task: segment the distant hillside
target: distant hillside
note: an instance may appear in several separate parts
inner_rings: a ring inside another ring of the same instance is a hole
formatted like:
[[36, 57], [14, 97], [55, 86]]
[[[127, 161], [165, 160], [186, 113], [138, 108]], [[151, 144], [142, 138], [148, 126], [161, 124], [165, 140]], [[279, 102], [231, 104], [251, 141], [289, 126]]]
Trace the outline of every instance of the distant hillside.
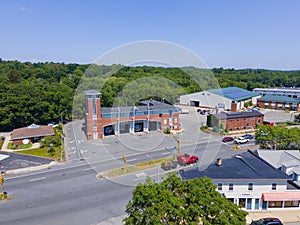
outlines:
[[255, 70], [247, 69], [243, 70], [225, 69], [220, 68], [209, 70], [204, 70], [190, 67], [184, 68], [168, 68], [144, 66], [140, 67], [126, 67], [119, 65], [106, 66], [102, 65], [87, 65], [56, 63], [35, 63], [12, 61], [4, 61], [0, 60], [0, 131], [9, 131], [15, 128], [26, 126], [32, 123], [45, 124], [49, 121], [59, 121], [61, 112], [68, 110], [63, 116], [71, 119], [71, 117], [80, 118], [84, 115], [84, 96], [82, 91], [88, 89], [98, 89], [102, 94], [102, 106], [132, 105], [137, 103], [140, 99], [152, 98], [173, 103], [177, 101], [179, 95], [217, 87], [236, 86], [250, 90], [256, 87], [285, 86], [295, 86], [300, 87], [300, 71], [283, 71]]

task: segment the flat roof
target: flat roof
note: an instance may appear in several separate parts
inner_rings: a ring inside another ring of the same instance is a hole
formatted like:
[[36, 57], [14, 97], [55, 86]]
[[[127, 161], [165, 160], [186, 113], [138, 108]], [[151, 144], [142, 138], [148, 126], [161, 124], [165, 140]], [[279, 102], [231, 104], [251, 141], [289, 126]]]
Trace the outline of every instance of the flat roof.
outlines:
[[262, 97], [257, 100], [264, 101], [280, 102], [289, 103], [299, 103], [300, 100], [298, 99], [297, 99], [291, 97], [280, 95], [266, 95]]
[[95, 90], [91, 89], [92, 90], [86, 90], [84, 91], [85, 95], [100, 95], [101, 93]]
[[291, 180], [293, 179], [282, 171], [276, 169], [253, 152], [249, 150], [233, 157], [226, 159], [222, 159], [222, 165], [218, 166], [216, 163], [209, 165], [207, 169], [201, 171], [197, 168], [186, 169], [180, 170], [180, 174], [183, 179], [189, 179], [200, 178], [205, 176], [214, 179], [220, 180], [224, 179], [229, 180], [243, 180], [241, 179], [250, 180], [285, 180]]
[[280, 88], [272, 87], [274, 88], [270, 87], [272, 88], [254, 88], [253, 91], [271, 91], [286, 92], [300, 92], [300, 88], [298, 87], [290, 87]]
[[259, 117], [265, 115], [258, 111], [242, 112], [229, 112], [223, 111], [218, 114], [212, 114], [212, 116], [213, 116], [220, 120], [225, 119], [229, 119], [242, 118]]
[[259, 96], [259, 94], [255, 92], [253, 92], [237, 87], [228, 87], [224, 88], [216, 89], [207, 90], [207, 91], [218, 95], [223, 96], [229, 99], [236, 101], [240, 101], [249, 99], [253, 97]]
[[141, 103], [139, 106], [135, 106], [117, 107], [101, 107], [101, 114], [106, 113], [115, 113], [119, 111], [120, 112], [133, 112], [134, 110], [138, 112], [138, 111], [157, 110], [174, 110], [179, 109], [174, 106], [170, 104], [167, 104], [167, 103], [154, 100], [145, 100], [140, 102]]

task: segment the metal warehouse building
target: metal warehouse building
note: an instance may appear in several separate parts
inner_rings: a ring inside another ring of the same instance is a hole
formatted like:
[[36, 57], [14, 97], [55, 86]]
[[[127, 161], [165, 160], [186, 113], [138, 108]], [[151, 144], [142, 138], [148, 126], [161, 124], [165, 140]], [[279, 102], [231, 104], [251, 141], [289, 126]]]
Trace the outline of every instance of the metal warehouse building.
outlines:
[[269, 95], [277, 95], [286, 96], [291, 98], [300, 99], [300, 88], [296, 88], [292, 87], [290, 88], [256, 88], [252, 90], [257, 93], [258, 93], [262, 96]]
[[195, 93], [180, 96], [180, 105], [186, 105], [198, 107], [209, 108], [220, 108], [226, 110], [234, 111], [238, 111], [245, 108], [245, 102], [252, 102], [253, 106], [257, 104], [257, 100], [260, 96], [259, 93], [252, 92], [241, 88], [235, 87], [226, 87], [228, 88], [213, 89]]

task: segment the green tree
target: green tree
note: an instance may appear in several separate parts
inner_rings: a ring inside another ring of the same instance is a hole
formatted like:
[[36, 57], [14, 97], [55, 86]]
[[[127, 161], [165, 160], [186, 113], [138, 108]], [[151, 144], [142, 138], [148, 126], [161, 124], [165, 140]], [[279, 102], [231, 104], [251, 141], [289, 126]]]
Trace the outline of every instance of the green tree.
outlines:
[[256, 142], [264, 149], [272, 149], [277, 150], [275, 149], [285, 150], [300, 149], [300, 129], [298, 128], [292, 128], [290, 129], [286, 127], [280, 126], [259, 125], [257, 130], [256, 131]]
[[181, 181], [177, 176], [171, 175], [160, 184], [148, 181], [147, 183], [138, 185], [133, 192], [133, 196], [126, 208], [126, 212], [128, 213], [128, 217], [124, 219], [126, 225], [139, 225], [178, 224], [187, 224], [192, 225], [203, 224], [208, 225], [213, 224], [236, 225], [241, 225], [246, 223], [246, 214], [244, 211], [240, 210], [238, 206], [230, 202], [218, 192], [217, 193], [216, 188], [211, 179], [205, 177], [200, 179], [188, 180]]

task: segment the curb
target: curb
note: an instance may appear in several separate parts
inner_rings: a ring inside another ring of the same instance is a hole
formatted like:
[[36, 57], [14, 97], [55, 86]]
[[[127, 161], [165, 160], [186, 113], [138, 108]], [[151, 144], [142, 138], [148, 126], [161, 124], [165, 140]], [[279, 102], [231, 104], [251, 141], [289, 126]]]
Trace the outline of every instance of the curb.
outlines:
[[12, 175], [16, 174], [29, 172], [38, 170], [45, 169], [57, 164], [57, 162], [55, 161], [53, 161], [48, 164], [47, 164], [36, 166], [29, 167], [16, 169], [14, 170], [9, 170], [5, 172], [5, 175]]

